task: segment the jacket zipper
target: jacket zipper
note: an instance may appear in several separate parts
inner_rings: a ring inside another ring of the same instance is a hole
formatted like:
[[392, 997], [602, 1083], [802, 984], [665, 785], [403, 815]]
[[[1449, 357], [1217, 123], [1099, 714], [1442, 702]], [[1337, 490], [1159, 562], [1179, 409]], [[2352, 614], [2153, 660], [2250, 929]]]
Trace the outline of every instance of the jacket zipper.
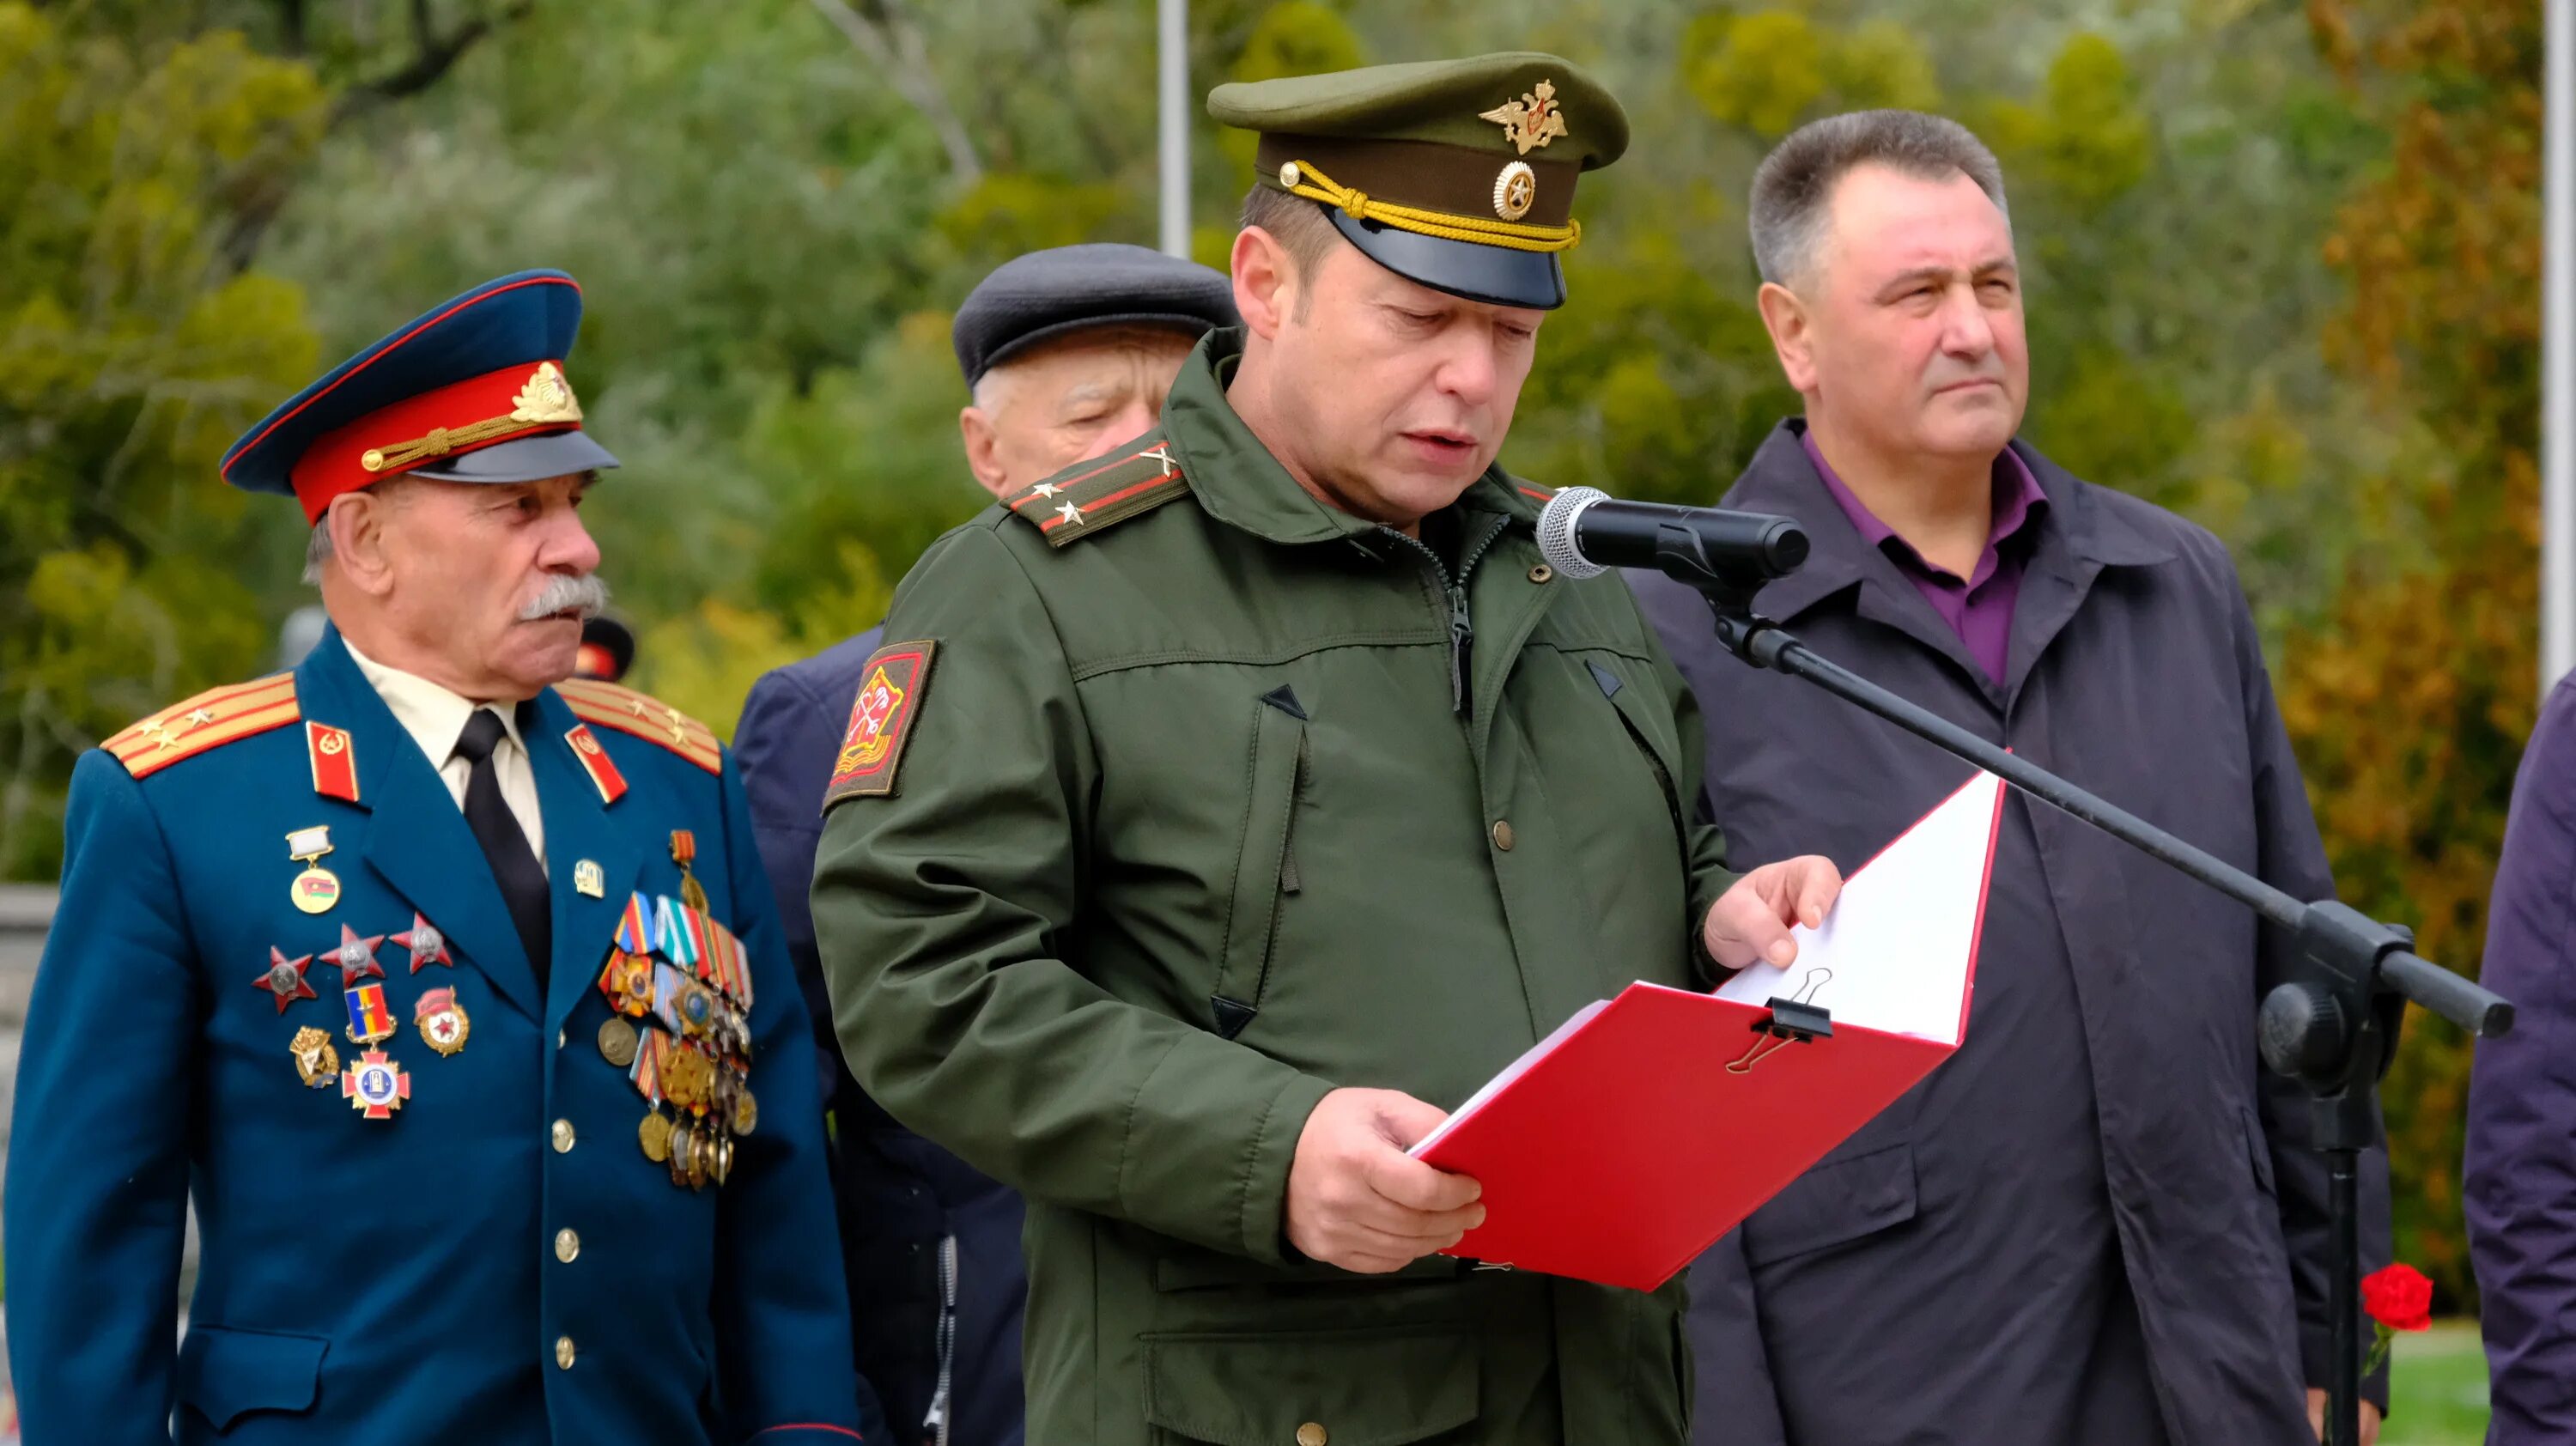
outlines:
[[956, 1340], [959, 1257], [957, 1237], [952, 1233], [942, 1237], [937, 1255], [941, 1308], [937, 1332], [937, 1373], [934, 1395], [925, 1416], [924, 1426], [935, 1446], [949, 1446], [955, 1341]]
[[1454, 579], [1436, 551], [1418, 538], [1381, 524], [1380, 530], [1416, 552], [1429, 564], [1447, 601], [1450, 638], [1449, 658], [1453, 693], [1453, 711], [1463, 718], [1470, 715], [1472, 702], [1469, 687], [1473, 638], [1467, 583], [1479, 561], [1507, 527], [1509, 518], [1492, 517], [1482, 534], [1471, 539], [1462, 554], [1460, 566]]

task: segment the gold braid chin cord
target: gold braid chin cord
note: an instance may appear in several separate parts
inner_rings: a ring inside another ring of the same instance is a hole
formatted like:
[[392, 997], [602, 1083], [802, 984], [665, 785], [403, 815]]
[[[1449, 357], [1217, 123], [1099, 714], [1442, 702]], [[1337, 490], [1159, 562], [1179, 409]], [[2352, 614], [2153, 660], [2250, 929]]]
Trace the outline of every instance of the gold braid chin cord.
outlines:
[[1390, 203], [1338, 184], [1306, 162], [1296, 160], [1281, 168], [1280, 179], [1286, 192], [1338, 208], [1358, 221], [1379, 221], [1400, 229], [1438, 238], [1532, 252], [1562, 252], [1579, 244], [1582, 229], [1576, 220], [1561, 226], [1532, 225], [1424, 210]]

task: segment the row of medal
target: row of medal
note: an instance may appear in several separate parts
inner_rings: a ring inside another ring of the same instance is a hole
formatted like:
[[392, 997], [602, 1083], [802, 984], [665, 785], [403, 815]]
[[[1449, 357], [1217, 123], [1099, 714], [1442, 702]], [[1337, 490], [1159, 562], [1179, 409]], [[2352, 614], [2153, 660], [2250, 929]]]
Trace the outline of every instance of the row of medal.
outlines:
[[645, 1157], [667, 1167], [673, 1184], [692, 1189], [724, 1184], [732, 1168], [736, 1140], [756, 1130], [759, 1107], [750, 1087], [752, 982], [747, 956], [738, 938], [708, 913], [704, 893], [684, 869], [681, 899], [634, 893], [621, 917], [598, 987], [613, 1012], [597, 1033], [602, 1056], [623, 1069], [649, 1107], [637, 1133]]
[[[349, 1021], [345, 1035], [361, 1052], [344, 1068], [328, 1030], [308, 1025], [298, 1028], [288, 1047], [302, 1084], [322, 1090], [337, 1085], [343, 1098], [367, 1120], [389, 1120], [410, 1096], [411, 1076], [379, 1045], [399, 1032], [381, 982], [386, 976], [375, 949], [388, 941], [409, 951], [412, 975], [431, 963], [453, 969], [453, 960], [439, 931], [415, 912], [410, 930], [364, 937], [343, 922], [341, 944], [319, 957], [340, 971], [343, 998]], [[425, 1044], [444, 1057], [463, 1050], [470, 1035], [471, 1022], [451, 986], [426, 990], [414, 1005], [414, 1024]], [[296, 1002], [320, 998], [307, 975], [317, 956], [290, 957], [273, 945], [270, 964], [253, 983], [272, 995], [281, 1016]]]

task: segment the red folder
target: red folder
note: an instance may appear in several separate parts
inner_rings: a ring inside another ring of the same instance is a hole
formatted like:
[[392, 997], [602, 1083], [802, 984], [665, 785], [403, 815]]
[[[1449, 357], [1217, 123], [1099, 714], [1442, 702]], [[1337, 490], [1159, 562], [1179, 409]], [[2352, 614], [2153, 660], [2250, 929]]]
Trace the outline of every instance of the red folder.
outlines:
[[[1489, 1218], [1446, 1254], [1639, 1290], [1657, 1288], [1953, 1053], [1964, 1034], [2002, 796], [1999, 780], [1983, 773], [1856, 872], [1825, 931], [1799, 931], [1802, 958], [1785, 973], [1762, 965], [1787, 997], [1754, 1003], [1640, 983], [1584, 1011], [1517, 1062], [1412, 1152], [1429, 1164], [1478, 1179]], [[1796, 1006], [1800, 997], [1834, 1015], [1904, 1017], [1919, 1028], [1901, 1032], [1833, 1017], [1829, 1037], [1797, 1037], [1814, 1019]], [[1956, 1013], [1938, 1022], [1927, 1016], [1926, 980], [1945, 1002], [1955, 965]], [[1931, 974], [1906, 976], [1920, 960], [1893, 956], [1920, 948], [1941, 954]], [[1741, 978], [1726, 992], [1762, 995], [1766, 981]]]

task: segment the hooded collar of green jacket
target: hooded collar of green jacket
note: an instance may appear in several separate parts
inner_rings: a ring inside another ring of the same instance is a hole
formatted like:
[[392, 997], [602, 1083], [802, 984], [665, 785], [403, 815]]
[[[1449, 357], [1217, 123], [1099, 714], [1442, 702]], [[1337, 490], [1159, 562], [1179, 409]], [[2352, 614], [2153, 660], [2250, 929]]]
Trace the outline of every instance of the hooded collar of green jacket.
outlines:
[[[1232, 408], [1225, 391], [1243, 354], [1244, 329], [1232, 328], [1210, 331], [1183, 364], [1168, 395], [1162, 421], [1163, 434], [1202, 509], [1219, 520], [1275, 543], [1290, 544], [1331, 541], [1375, 531], [1377, 524], [1326, 504], [1299, 486]], [[1540, 505], [1497, 465], [1489, 467], [1461, 496], [1460, 505], [1534, 525]]]

